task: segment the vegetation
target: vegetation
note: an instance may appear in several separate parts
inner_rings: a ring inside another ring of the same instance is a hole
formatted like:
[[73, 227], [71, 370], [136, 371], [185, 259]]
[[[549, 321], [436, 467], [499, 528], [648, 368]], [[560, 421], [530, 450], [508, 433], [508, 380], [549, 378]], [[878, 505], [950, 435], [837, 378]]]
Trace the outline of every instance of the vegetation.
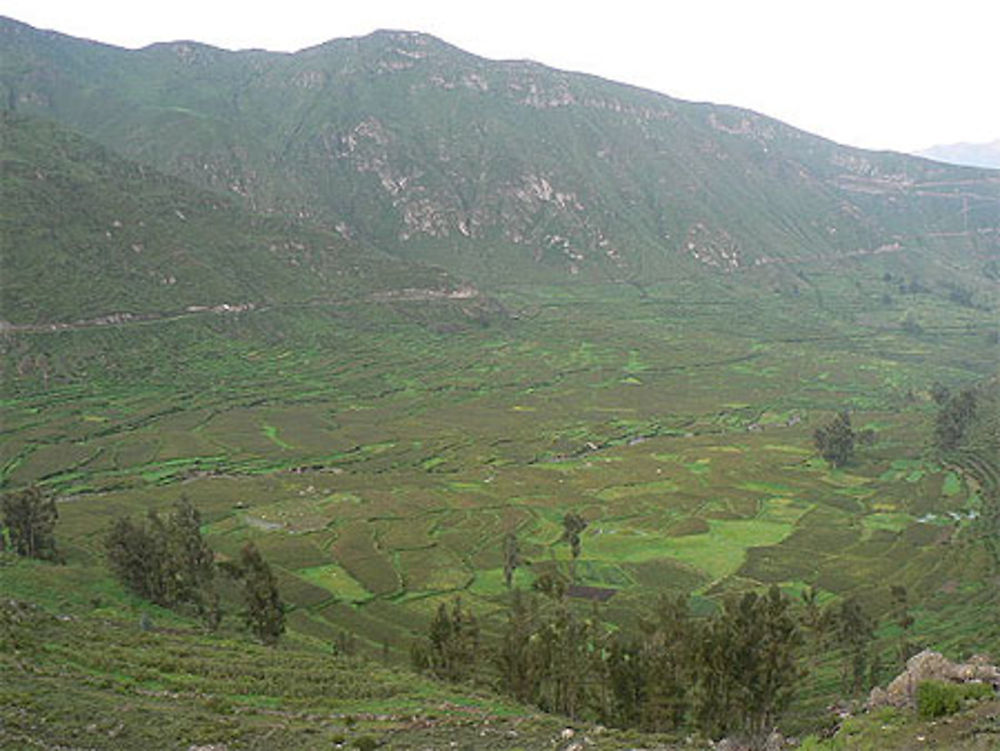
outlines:
[[815, 430], [814, 435], [814, 443], [821, 456], [835, 467], [840, 467], [848, 463], [854, 455], [855, 434], [851, 426], [850, 414], [844, 411], [837, 414], [831, 421]]
[[995, 697], [995, 692], [989, 684], [982, 683], [957, 684], [935, 680], [926, 680], [918, 684], [916, 692], [917, 711], [921, 718], [931, 719], [957, 713], [967, 701]]
[[209, 614], [214, 596], [210, 588], [214, 573], [213, 553], [201, 536], [201, 522], [199, 512], [186, 497], [182, 497], [171, 514], [164, 518], [151, 509], [143, 523], [135, 523], [127, 516], [116, 519], [108, 531], [104, 542], [109, 568], [122, 585], [141, 597], [164, 607], [173, 607], [183, 604], [195, 605], [199, 613]]
[[[958, 263], [956, 252], [975, 254], [992, 243], [998, 188], [988, 171], [951, 166], [897, 154], [868, 152], [842, 147], [747, 110], [685, 102], [644, 90], [536, 66], [482, 60], [425, 35], [381, 31], [360, 39], [338, 40], [291, 55], [259, 51], [251, 56], [181, 42], [128, 51], [32, 29], [4, 18], [0, 32], [7, 42], [0, 80], [2, 107], [24, 116], [56, 120], [114, 151], [262, 212], [301, 219], [407, 258], [425, 260], [483, 284], [615, 280], [645, 287], [662, 280], [677, 288], [700, 277], [767, 268], [790, 295], [812, 289], [817, 277], [798, 264], [830, 257], [850, 267], [871, 259], [875, 279], [890, 271], [903, 306], [931, 337], [936, 319], [908, 300], [934, 290], [958, 308], [973, 310], [948, 298], [959, 288], [975, 299], [989, 299], [983, 265]], [[200, 281], [174, 274], [178, 284], [159, 285], [157, 299]], [[314, 243], [308, 253], [298, 268], [319, 265]], [[225, 283], [209, 270], [204, 283]], [[895, 327], [901, 314], [896, 307], [888, 311]]]
[[692, 711], [698, 725], [715, 738], [736, 731], [748, 738], [754, 748], [761, 747], [792, 699], [794, 686], [800, 677], [795, 648], [801, 643], [798, 629], [788, 610], [790, 602], [773, 586], [765, 598], [750, 592], [738, 600], [728, 600], [721, 614], [709, 624], [695, 651], [695, 665], [699, 666], [693, 688]]
[[[654, 617], [642, 624], [641, 638], [624, 640], [600, 621], [596, 612], [584, 618], [573, 611], [563, 590], [527, 597], [515, 591], [495, 663], [502, 689], [517, 700], [535, 703], [543, 710], [623, 727], [641, 727], [647, 730], [679, 730], [690, 726], [713, 738], [736, 733], [748, 739], [754, 747], [761, 746], [790, 702], [802, 674], [799, 649], [802, 643], [800, 630], [790, 610], [790, 600], [773, 586], [764, 597], [752, 592], [728, 599], [723, 608], [709, 619], [693, 619], [684, 600], [661, 600]], [[414, 647], [414, 665], [449, 681], [466, 681], [490, 667], [480, 658], [479, 632], [474, 618], [456, 600], [451, 611], [442, 603], [425, 640]]]
[[[7, 498], [43, 498], [63, 563], [0, 554], [0, 725], [18, 746], [145, 748], [175, 737], [180, 744], [322, 748], [375, 741], [393, 747], [535, 748], [563, 744], [563, 728], [602, 722], [601, 747], [673, 744], [691, 732], [759, 737], [774, 724], [801, 736], [830, 726], [829, 705], [858, 700], [915, 646], [960, 653], [1000, 651], [996, 345], [997, 182], [990, 174], [842, 148], [748, 112], [690, 103], [537, 67], [477, 60], [428, 38], [381, 34], [293, 55], [231, 53], [186, 43], [125, 52], [0, 20], [4, 251], [0, 256], [0, 482]], [[852, 718], [829, 744], [863, 742], [880, 749], [916, 727], [933, 738], [951, 731], [899, 717]], [[457, 687], [399, 671], [416, 639], [416, 664]], [[7, 547], [26, 538], [4, 519]], [[981, 727], [969, 708], [955, 722]]]
[[274, 646], [285, 629], [285, 607], [279, 595], [276, 579], [270, 567], [251, 541], [242, 548], [237, 572], [243, 586], [243, 595], [246, 607], [244, 619], [252, 632], [264, 644]]
[[947, 396], [940, 402], [941, 406], [936, 418], [934, 437], [936, 448], [942, 452], [948, 452], [958, 447], [975, 415], [976, 409], [976, 392], [972, 389], [966, 389], [953, 396]]
[[440, 604], [434, 618], [431, 622], [426, 645], [415, 644], [412, 654], [413, 666], [419, 670], [428, 670], [438, 678], [455, 682], [467, 681], [473, 677], [477, 662], [480, 657], [480, 635], [475, 615], [462, 607], [460, 598], [456, 598], [450, 610], [444, 602]]
[[[104, 543], [109, 569], [122, 585], [143, 599], [167, 608], [191, 607], [212, 630], [218, 627], [223, 616], [220, 592], [214, 585], [215, 555], [201, 535], [201, 514], [183, 495], [171, 514], [163, 518], [154, 510], [149, 511], [144, 523], [134, 523], [128, 516], [116, 518], [107, 532]], [[285, 606], [280, 597], [276, 578], [269, 565], [252, 541], [242, 547], [238, 561], [224, 561], [221, 567], [226, 575], [239, 583], [245, 624], [263, 644], [274, 645], [285, 630]]]
[[4, 528], [11, 548], [16, 554], [27, 557], [43, 559], [58, 559], [58, 554], [55, 542], [54, 529], [59, 516], [54, 497], [45, 495], [39, 487], [33, 485], [23, 490], [4, 493], [0, 505], [3, 524], [0, 528], [0, 552], [6, 546]]

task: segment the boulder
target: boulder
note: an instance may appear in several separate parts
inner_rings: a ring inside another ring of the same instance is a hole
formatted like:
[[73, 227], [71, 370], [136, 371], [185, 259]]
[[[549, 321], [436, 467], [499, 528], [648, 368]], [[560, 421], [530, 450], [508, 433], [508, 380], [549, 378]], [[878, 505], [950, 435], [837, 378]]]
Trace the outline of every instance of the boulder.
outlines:
[[981, 655], [976, 655], [966, 663], [956, 663], [949, 660], [939, 653], [929, 650], [925, 650], [909, 659], [906, 665], [906, 669], [884, 689], [876, 687], [871, 691], [866, 707], [871, 709], [887, 706], [915, 708], [916, 704], [916, 695], [917, 687], [921, 682], [929, 680], [947, 681], [959, 683], [976, 681], [991, 683], [995, 688], [1000, 687], [1000, 668], [990, 663], [989, 659]]

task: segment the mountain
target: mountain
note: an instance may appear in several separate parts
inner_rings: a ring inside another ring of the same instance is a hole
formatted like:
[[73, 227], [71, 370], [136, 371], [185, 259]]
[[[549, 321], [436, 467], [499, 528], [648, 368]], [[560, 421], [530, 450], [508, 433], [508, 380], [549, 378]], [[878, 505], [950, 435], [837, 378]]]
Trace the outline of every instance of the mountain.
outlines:
[[992, 169], [1000, 169], [1000, 139], [985, 143], [959, 143], [933, 146], [927, 149], [917, 152], [917, 155], [938, 161], [953, 164]]
[[478, 58], [425, 34], [388, 31], [333, 41], [293, 54], [222, 50], [191, 42], [173, 42], [130, 51], [41, 31], [6, 18], [0, 24], [0, 89], [6, 110], [58, 120], [125, 156], [239, 200], [252, 210], [305, 220], [401, 256], [430, 261], [486, 284], [575, 278], [649, 283], [875, 253], [931, 253], [937, 263], [951, 251], [995, 251], [1000, 245], [1000, 177], [993, 173], [840, 146], [747, 110], [689, 102], [584, 75], [561, 72], [528, 62], [497, 62]]
[[240, 202], [120, 157], [54, 123], [7, 113], [0, 116], [3, 203], [0, 212], [5, 248], [0, 260], [3, 294], [0, 300], [0, 321], [23, 325], [100, 320], [107, 322], [149, 316], [359, 298], [400, 288], [436, 290], [445, 296], [460, 284], [441, 271], [359, 247], [335, 233], [321, 230], [278, 216], [260, 216], [247, 211]]

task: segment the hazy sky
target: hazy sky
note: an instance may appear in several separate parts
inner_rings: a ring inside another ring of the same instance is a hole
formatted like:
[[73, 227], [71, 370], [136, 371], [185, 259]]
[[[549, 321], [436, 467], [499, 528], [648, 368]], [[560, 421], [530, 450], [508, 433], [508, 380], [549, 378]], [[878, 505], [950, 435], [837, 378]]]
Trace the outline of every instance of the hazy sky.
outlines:
[[0, 13], [36, 26], [127, 47], [139, 47], [157, 41], [192, 39], [231, 49], [251, 47], [292, 51], [338, 37], [362, 35], [381, 27], [425, 31], [478, 55], [499, 59], [529, 58], [555, 67], [585, 72], [653, 89], [676, 97], [746, 106], [834, 140], [858, 146], [910, 151], [941, 143], [991, 141], [1000, 137], [1000, 0], [662, 0], [601, 2], [538, 0], [457, 1], [447, 0], [273, 0], [264, 4], [253, 0], [0, 0]]

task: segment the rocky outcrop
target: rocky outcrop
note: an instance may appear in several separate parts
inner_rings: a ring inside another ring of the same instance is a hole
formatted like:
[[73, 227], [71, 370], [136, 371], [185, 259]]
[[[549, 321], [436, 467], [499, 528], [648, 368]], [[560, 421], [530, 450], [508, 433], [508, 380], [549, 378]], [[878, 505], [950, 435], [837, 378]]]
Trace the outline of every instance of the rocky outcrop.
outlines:
[[895, 678], [886, 688], [876, 687], [872, 690], [867, 703], [867, 709], [874, 709], [887, 706], [915, 708], [916, 704], [916, 695], [917, 687], [921, 682], [929, 680], [949, 681], [957, 683], [974, 682], [991, 683], [995, 689], [1000, 689], [1000, 668], [990, 663], [985, 656], [979, 655], [972, 657], [967, 663], [954, 663], [937, 652], [925, 650], [911, 658], [907, 663], [905, 671]]

